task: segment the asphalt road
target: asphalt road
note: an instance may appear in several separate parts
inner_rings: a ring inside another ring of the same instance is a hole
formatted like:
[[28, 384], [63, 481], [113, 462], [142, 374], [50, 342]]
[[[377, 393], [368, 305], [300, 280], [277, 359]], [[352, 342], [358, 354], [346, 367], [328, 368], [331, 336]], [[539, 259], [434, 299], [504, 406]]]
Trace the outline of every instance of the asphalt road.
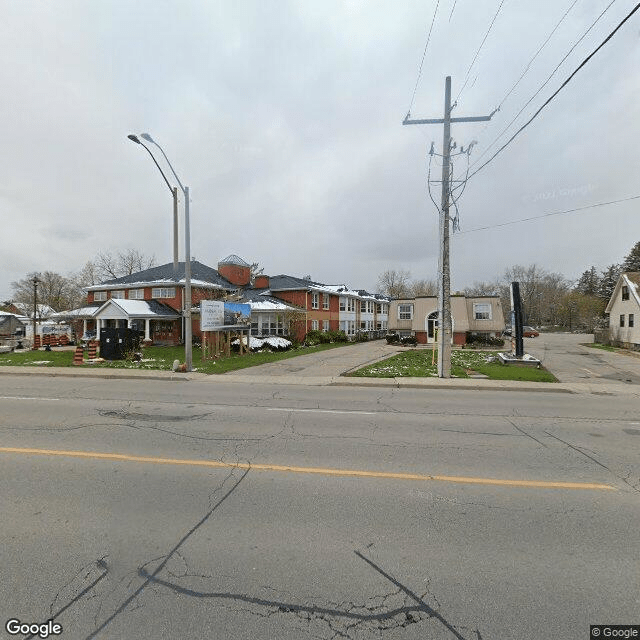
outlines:
[[224, 381], [177, 382], [2, 376], [0, 394], [2, 547], [1, 616], [28, 622], [53, 620], [63, 626], [62, 639], [109, 638], [286, 638], [453, 638], [470, 640], [589, 637], [589, 624], [640, 622], [638, 554], [640, 547], [640, 417], [635, 396], [420, 389], [310, 387]]
[[640, 354], [628, 354], [608, 351], [587, 346], [593, 343], [593, 334], [542, 333], [538, 338], [524, 338], [525, 351], [535, 355], [561, 382], [574, 383], [591, 383], [600, 384], [623, 383], [627, 385], [640, 385]]

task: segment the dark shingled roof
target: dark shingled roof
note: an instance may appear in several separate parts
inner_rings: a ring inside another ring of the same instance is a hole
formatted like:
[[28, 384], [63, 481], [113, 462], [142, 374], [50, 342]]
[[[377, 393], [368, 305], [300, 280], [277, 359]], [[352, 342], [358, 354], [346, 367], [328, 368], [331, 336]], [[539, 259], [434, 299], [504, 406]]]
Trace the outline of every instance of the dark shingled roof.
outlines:
[[[100, 283], [103, 285], [125, 284], [145, 282], [168, 281], [177, 282], [184, 279], [185, 275], [185, 262], [178, 262], [178, 273], [177, 278], [174, 274], [173, 267], [173, 263], [169, 263], [154, 267], [125, 276]], [[237, 287], [219, 274], [217, 270], [213, 268], [196, 261], [191, 261], [191, 279], [204, 281], [212, 284], [216, 284], [228, 290], [235, 290]]]
[[287, 290], [308, 289], [312, 287], [323, 287], [327, 285], [302, 278], [282, 274], [275, 276], [269, 276], [269, 289], [274, 291]]

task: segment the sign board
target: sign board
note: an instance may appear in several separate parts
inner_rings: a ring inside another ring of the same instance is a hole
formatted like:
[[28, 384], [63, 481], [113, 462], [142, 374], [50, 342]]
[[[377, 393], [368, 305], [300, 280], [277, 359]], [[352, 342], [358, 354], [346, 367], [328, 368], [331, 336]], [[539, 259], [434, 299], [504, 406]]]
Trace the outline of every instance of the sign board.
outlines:
[[200, 331], [215, 331], [216, 328], [224, 324], [224, 317], [225, 303], [221, 301], [202, 300], [200, 303]]

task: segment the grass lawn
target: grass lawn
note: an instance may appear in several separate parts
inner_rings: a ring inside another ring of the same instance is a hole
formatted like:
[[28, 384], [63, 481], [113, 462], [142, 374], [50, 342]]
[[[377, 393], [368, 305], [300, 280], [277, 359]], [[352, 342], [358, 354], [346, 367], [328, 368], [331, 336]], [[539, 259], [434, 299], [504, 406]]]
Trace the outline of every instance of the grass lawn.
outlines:
[[610, 345], [606, 345], [598, 343], [582, 343], [581, 346], [584, 346], [592, 348], [600, 349], [612, 352], [616, 352], [617, 350], [616, 348]]
[[[557, 382], [556, 378], [546, 370], [522, 366], [504, 365], [498, 361], [491, 360], [496, 357], [497, 352], [462, 350], [452, 350], [452, 377], [469, 378], [473, 372], [485, 375], [490, 379], [497, 380], [514, 380], [544, 382]], [[399, 377], [437, 377], [437, 358], [431, 350], [409, 350], [363, 368], [349, 374], [353, 376], [386, 378]]]
[[[349, 343], [331, 343], [308, 347], [303, 347], [281, 352], [257, 352], [241, 356], [232, 353], [231, 357], [205, 361], [202, 360], [202, 349], [193, 348], [193, 370], [204, 373], [217, 374], [317, 352], [339, 347]], [[144, 370], [172, 370], [174, 359], [184, 363], [184, 347], [151, 347], [144, 348], [141, 362], [122, 360], [82, 365], [86, 368], [120, 368]], [[62, 367], [73, 366], [74, 350], [62, 351], [53, 348], [50, 352], [42, 351], [29, 351], [0, 354], [0, 366]]]

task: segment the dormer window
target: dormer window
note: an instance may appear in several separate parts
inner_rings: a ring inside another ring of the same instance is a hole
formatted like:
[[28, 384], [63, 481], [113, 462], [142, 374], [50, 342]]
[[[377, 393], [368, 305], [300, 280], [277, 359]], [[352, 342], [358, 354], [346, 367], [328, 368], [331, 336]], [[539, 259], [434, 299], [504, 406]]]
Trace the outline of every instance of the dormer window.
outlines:
[[621, 289], [621, 296], [623, 301], [628, 300], [629, 300], [629, 289], [627, 285], [623, 285]]

